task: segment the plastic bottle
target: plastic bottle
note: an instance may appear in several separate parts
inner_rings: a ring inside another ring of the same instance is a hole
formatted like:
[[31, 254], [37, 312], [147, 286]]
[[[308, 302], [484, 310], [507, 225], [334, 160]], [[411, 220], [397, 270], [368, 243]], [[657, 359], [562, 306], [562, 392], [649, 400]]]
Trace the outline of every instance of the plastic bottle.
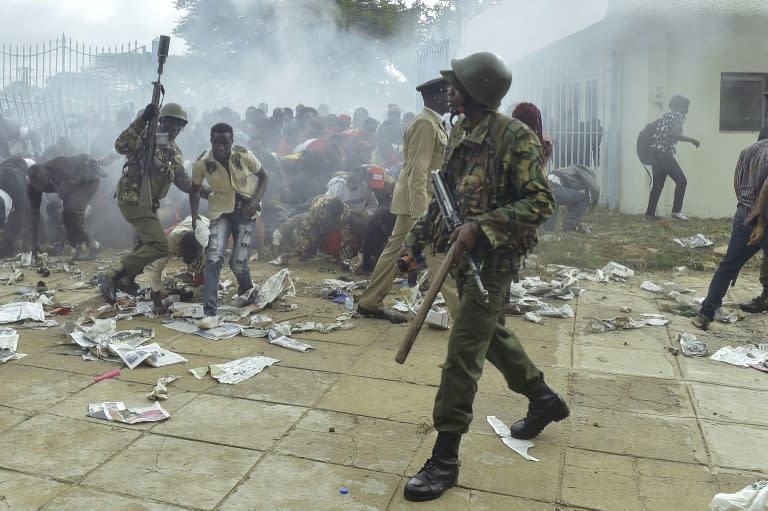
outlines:
[[353, 310], [354, 308], [354, 300], [352, 296], [348, 294], [347, 294], [344, 300], [344, 303], [345, 309], [349, 310]]

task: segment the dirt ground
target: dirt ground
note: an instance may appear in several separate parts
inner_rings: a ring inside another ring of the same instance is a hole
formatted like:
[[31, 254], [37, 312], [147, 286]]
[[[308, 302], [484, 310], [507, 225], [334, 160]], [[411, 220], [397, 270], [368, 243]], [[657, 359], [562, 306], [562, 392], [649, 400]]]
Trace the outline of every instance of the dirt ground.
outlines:
[[[733, 324], [715, 323], [711, 332], [697, 332], [674, 301], [639, 288], [644, 279], [657, 283], [673, 280], [703, 297], [712, 271], [696, 271], [696, 264], [718, 259], [711, 253], [694, 254], [679, 264], [694, 267], [684, 275], [673, 276], [671, 269], [649, 260], [670, 241], [657, 239], [635, 254], [647, 262], [628, 282], [578, 282], [584, 291], [568, 303], [576, 316], [568, 319], [547, 318], [539, 325], [511, 315], [508, 322], [552, 387], [568, 396], [572, 417], [545, 430], [529, 453], [541, 461], [526, 461], [504, 445], [485, 420], [493, 414], [508, 424], [525, 414], [526, 400], [510, 392], [498, 372], [489, 366], [480, 381], [473, 424], [462, 442], [460, 484], [434, 503], [412, 504], [402, 499], [402, 485], [426, 460], [435, 437], [430, 418], [448, 331], [425, 328], [404, 366], [392, 360], [407, 327], [355, 317], [352, 329], [325, 334], [310, 332], [292, 335], [316, 348], [304, 354], [241, 336], [217, 342], [167, 329], [160, 317], [118, 321], [118, 331], [143, 326], [155, 329], [155, 342], [186, 357], [189, 363], [156, 369], [143, 365], [96, 384], [94, 377], [119, 365], [64, 355], [75, 350], [60, 328], [20, 329], [19, 351], [29, 356], [0, 365], [0, 510], [88, 510], [106, 507], [115, 510], [401, 510], [405, 509], [545, 511], [704, 510], [716, 492], [734, 492], [768, 475], [768, 417], [765, 413], [768, 373], [680, 354], [677, 338], [682, 331], [694, 333], [714, 350], [721, 346], [765, 341], [768, 315], [750, 315]], [[287, 266], [296, 280], [296, 296], [282, 300], [298, 307], [283, 313], [270, 306], [263, 312], [276, 320], [332, 322], [345, 307], [320, 296], [323, 278], [362, 278], [336, 270], [327, 262]], [[130, 408], [150, 405], [144, 396], [166, 372], [183, 377], [169, 386], [169, 399], [161, 404], [172, 416], [164, 422], [129, 425], [86, 418], [88, 403], [123, 400]], [[525, 275], [552, 279], [545, 266], [564, 245], [590, 247], [558, 261], [568, 265], [575, 258], [596, 263], [611, 259], [631, 266], [632, 257], [616, 258], [600, 245], [611, 235], [608, 228], [593, 237], [557, 234], [540, 245]], [[224, 385], [208, 376], [196, 380], [187, 370], [252, 355], [267, 355], [281, 361], [241, 384]], [[78, 281], [52, 263], [53, 273], [45, 280], [57, 304], [72, 304], [72, 314], [52, 317], [62, 324], [101, 304], [96, 289], [70, 290]], [[593, 333], [592, 319], [662, 312], [670, 322], [667, 326]], [[748, 299], [760, 291], [753, 264], [727, 296], [732, 303]], [[25, 268], [25, 280], [0, 289], [0, 303], [19, 301], [16, 292], [40, 279], [33, 268]], [[259, 284], [280, 268], [262, 261], [252, 262], [253, 279]], [[86, 282], [111, 260], [107, 257], [81, 265]], [[670, 234], [696, 235], [699, 229], [672, 224]], [[625, 231], [624, 247], [638, 239], [616, 221], [616, 229]], [[722, 244], [721, 233], [725, 220], [708, 231]], [[609, 225], [605, 216], [591, 219], [592, 225]], [[595, 271], [597, 263], [582, 268]]]

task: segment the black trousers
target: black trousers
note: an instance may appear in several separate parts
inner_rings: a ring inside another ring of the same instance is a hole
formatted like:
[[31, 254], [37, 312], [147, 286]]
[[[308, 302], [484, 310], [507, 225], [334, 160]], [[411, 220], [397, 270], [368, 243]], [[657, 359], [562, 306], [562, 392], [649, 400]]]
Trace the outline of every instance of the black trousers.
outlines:
[[687, 180], [681, 168], [675, 159], [673, 154], [671, 153], [655, 153], [652, 165], [652, 187], [650, 193], [646, 215], [655, 216], [658, 202], [666, 180], [666, 176], [670, 177], [675, 184], [675, 188], [672, 213], [681, 213], [686, 188], [687, 184]]

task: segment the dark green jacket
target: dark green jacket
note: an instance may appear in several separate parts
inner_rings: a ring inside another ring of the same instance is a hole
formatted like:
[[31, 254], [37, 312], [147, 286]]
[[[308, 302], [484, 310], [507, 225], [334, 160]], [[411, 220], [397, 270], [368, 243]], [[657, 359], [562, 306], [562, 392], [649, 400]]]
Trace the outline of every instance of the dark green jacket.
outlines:
[[[555, 202], [545, 173], [542, 148], [538, 138], [524, 123], [492, 111], [474, 128], [466, 127], [463, 116], [451, 131], [441, 172], [458, 205], [460, 215], [465, 221], [472, 220], [478, 223], [484, 235], [473, 253], [481, 260], [492, 253], [504, 257], [521, 258], [537, 243], [536, 228], [552, 214]], [[436, 201], [433, 196], [427, 213], [416, 222], [407, 235], [405, 244], [420, 252], [432, 240], [437, 252], [446, 251], [448, 236]]]

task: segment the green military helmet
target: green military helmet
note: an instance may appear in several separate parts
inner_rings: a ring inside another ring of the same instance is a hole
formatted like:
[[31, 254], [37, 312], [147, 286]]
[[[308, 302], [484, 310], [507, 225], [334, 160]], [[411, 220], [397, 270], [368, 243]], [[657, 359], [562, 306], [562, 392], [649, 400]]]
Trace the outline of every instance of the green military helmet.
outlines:
[[444, 70], [440, 73], [453, 85], [457, 85], [468, 93], [471, 98], [485, 107], [495, 110], [499, 107], [502, 99], [510, 88], [512, 80], [511, 73], [499, 56], [490, 52], [478, 52], [463, 58], [451, 60], [451, 70]]
[[160, 111], [159, 118], [160, 119], [167, 117], [175, 118], [184, 121], [184, 123], [188, 123], [188, 119], [186, 111], [177, 103], [168, 103], [164, 104]]

